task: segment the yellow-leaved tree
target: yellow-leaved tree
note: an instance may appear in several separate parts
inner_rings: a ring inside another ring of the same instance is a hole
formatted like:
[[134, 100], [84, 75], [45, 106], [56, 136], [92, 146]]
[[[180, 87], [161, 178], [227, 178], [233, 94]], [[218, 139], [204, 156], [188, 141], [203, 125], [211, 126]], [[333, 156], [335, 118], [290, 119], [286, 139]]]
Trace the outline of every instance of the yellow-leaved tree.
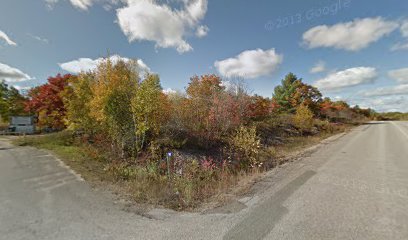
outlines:
[[314, 122], [313, 116], [314, 118], [314, 116], [312, 111], [306, 105], [302, 104], [296, 108], [296, 113], [293, 118], [293, 122], [296, 127], [300, 130], [302, 134], [307, 131], [309, 131], [312, 129]]
[[163, 94], [158, 75], [151, 74], [147, 74], [144, 80], [141, 82], [137, 92], [132, 99], [131, 104], [133, 117], [135, 121], [135, 136], [137, 140], [137, 149], [142, 149], [145, 145], [148, 137], [153, 138], [159, 134], [162, 124], [167, 120], [168, 112], [168, 103], [167, 96]]
[[137, 63], [133, 61], [127, 62], [120, 60], [115, 64], [108, 58], [100, 63], [97, 69], [94, 73], [96, 78], [91, 86], [93, 97], [89, 103], [90, 109], [90, 115], [97, 123], [102, 132], [106, 133], [112, 141], [112, 144], [117, 146], [121, 150], [122, 158], [127, 153], [134, 154], [135, 144], [134, 134], [135, 130], [135, 119], [131, 110], [131, 102], [137, 91], [140, 80], [137, 70]]
[[94, 82], [95, 76], [93, 73], [90, 72], [86, 73], [81, 73], [76, 76], [70, 77], [68, 87], [64, 90], [63, 96], [64, 104], [67, 110], [66, 117], [67, 122], [66, 124], [69, 129], [74, 130], [83, 130], [87, 132], [96, 132], [96, 127], [95, 120], [90, 116], [91, 108], [89, 103], [94, 96], [92, 91], [91, 86]]

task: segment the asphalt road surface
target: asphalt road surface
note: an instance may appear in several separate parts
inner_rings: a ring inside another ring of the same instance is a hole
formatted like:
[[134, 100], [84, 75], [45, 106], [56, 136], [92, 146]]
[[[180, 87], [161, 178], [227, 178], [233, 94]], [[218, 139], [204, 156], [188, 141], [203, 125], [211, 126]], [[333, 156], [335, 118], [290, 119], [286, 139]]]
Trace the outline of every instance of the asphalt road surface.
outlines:
[[226, 206], [208, 211], [197, 213], [179, 213], [162, 209], [153, 209], [141, 215], [129, 206], [105, 191], [93, 189], [77, 175], [56, 158], [44, 151], [28, 147], [14, 147], [5, 140], [0, 140], [0, 238], [5, 240], [24, 239], [56, 240], [65, 239], [117, 239], [121, 240], [144, 239], [328, 239], [404, 239], [408, 239], [408, 122], [377, 122], [358, 127], [348, 134], [325, 141], [318, 149], [301, 159], [286, 164], [269, 172], [263, 181], [255, 185], [253, 192]]

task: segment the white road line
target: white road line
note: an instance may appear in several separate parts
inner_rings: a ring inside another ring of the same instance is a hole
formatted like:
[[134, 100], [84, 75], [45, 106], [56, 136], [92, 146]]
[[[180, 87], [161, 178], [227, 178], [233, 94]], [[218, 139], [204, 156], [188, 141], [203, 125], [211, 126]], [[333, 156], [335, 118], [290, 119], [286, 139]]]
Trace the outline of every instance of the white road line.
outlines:
[[408, 138], [408, 133], [407, 133], [399, 126], [397, 126], [399, 125], [394, 122], [391, 123], [398, 128], [404, 136]]
[[77, 173], [67, 165], [60, 159], [59, 158], [55, 158], [59, 164], [60, 167], [64, 168], [69, 171], [69, 172], [75, 176], [76, 176], [77, 180], [83, 182], [84, 180], [81, 175]]
[[63, 171], [55, 172], [43, 175], [38, 177], [34, 177], [22, 180], [24, 181], [22, 182], [38, 182], [49, 179], [50, 178], [58, 177], [64, 175], [69, 174], [71, 173], [67, 172], [65, 170]]
[[36, 158], [51, 157], [53, 157], [53, 155], [49, 154], [45, 154], [47, 155], [43, 155], [33, 156]]

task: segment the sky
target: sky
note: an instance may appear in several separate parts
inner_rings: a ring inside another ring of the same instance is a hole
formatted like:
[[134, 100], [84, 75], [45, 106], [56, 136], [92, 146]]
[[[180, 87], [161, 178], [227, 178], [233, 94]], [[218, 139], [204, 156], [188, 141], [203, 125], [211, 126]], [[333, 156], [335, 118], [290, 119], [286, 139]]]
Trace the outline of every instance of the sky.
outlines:
[[408, 111], [408, 1], [402, 0], [260, 0], [93, 0], [0, 0], [0, 79], [22, 90], [45, 83], [48, 77], [61, 73], [77, 73], [94, 69], [103, 57], [111, 56], [114, 61], [120, 58], [125, 60], [136, 59], [142, 72], [158, 73], [165, 91], [183, 90], [193, 75], [218, 74], [226, 81], [239, 79], [245, 81], [251, 93], [271, 97], [275, 87], [287, 73], [293, 72], [305, 82], [319, 88], [324, 95], [336, 100], [344, 100], [353, 105], [372, 108], [378, 111]]

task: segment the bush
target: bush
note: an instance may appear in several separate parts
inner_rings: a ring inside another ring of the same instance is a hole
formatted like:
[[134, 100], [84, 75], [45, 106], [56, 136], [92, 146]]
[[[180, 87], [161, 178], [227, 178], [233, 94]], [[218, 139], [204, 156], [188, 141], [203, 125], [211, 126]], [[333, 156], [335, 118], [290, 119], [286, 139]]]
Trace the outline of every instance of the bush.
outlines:
[[303, 134], [306, 132], [311, 130], [314, 124], [314, 120], [312, 111], [305, 105], [301, 105], [296, 109], [296, 113], [293, 118], [293, 122], [296, 128], [298, 128], [301, 132]]
[[240, 165], [240, 166], [244, 168], [248, 166], [253, 167], [259, 167], [262, 165], [259, 161], [259, 152], [261, 148], [261, 139], [257, 136], [256, 127], [249, 127], [241, 126], [231, 138], [229, 142], [233, 155]]

